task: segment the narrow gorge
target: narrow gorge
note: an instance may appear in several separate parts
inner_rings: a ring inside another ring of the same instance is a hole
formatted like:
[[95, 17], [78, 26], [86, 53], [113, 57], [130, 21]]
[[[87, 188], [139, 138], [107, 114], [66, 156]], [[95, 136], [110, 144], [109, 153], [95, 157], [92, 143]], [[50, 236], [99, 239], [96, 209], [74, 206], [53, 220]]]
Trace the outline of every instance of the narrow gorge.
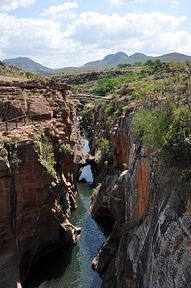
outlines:
[[81, 154], [83, 142], [78, 125], [75, 106], [67, 97], [67, 85], [60, 85], [51, 80], [20, 81], [10, 82], [1, 81], [0, 86], [1, 99], [0, 106], [2, 122], [1, 133], [1, 230], [0, 287], [16, 287], [20, 282], [24, 284], [32, 265], [38, 257], [50, 251], [66, 245], [74, 245], [79, 237], [80, 229], [69, 222], [72, 209], [76, 208], [76, 198], [77, 194], [76, 179], [79, 168], [86, 164], [87, 159]]
[[[191, 81], [191, 66], [182, 64], [181, 69], [169, 64], [164, 64], [157, 62], [140, 70], [125, 69], [100, 73], [89, 72], [78, 75], [28, 79], [14, 81], [9, 79], [0, 81], [0, 115], [1, 119], [0, 170], [1, 197], [0, 206], [0, 288], [30, 288], [34, 287], [49, 288], [69, 287], [74, 288], [183, 288], [190, 287], [191, 279], [191, 199], [190, 191], [191, 177]], [[84, 90], [87, 95], [95, 94], [94, 98], [82, 97]], [[88, 142], [83, 135], [87, 134]]]

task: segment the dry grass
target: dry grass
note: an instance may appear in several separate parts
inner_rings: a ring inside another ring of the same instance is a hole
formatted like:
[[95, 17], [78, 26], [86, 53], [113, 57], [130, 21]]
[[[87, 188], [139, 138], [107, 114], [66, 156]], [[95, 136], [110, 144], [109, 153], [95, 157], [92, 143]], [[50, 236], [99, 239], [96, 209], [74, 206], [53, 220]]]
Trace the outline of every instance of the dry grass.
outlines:
[[18, 76], [10, 76], [0, 75], [0, 81], [12, 82], [13, 81], [27, 81], [28, 79], [29, 78]]

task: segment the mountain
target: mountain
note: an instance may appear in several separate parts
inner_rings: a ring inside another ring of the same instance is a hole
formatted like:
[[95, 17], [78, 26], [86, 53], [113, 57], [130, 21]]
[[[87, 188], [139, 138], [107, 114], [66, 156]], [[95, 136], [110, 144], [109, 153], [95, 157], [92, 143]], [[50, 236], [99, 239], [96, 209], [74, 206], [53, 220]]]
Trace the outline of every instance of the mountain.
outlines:
[[128, 63], [133, 64], [137, 62], [145, 62], [150, 59], [154, 59], [153, 58], [152, 56], [148, 56], [144, 54], [140, 53], [136, 53], [132, 54], [132, 55], [128, 57]]
[[183, 54], [175, 52], [173, 53], [171, 53], [165, 54], [161, 56], [155, 57], [155, 59], [159, 59], [162, 62], [176, 61], [183, 62], [187, 61], [191, 61], [191, 56], [190, 56]]
[[129, 58], [127, 54], [123, 52], [118, 52], [115, 54], [110, 54], [104, 57], [103, 61], [109, 65], [116, 65], [124, 63], [126, 61], [128, 61], [128, 57]]
[[115, 67], [120, 64], [133, 64], [137, 62], [145, 62], [150, 59], [154, 60], [158, 59], [162, 62], [167, 62], [175, 60], [180, 62], [191, 61], [191, 56], [186, 55], [179, 53], [173, 52], [175, 53], [170, 53], [155, 57], [146, 55], [141, 53], [135, 53], [129, 56], [123, 52], [118, 52], [114, 54], [110, 54], [106, 56], [101, 60], [94, 61], [86, 63], [81, 67], [68, 67], [57, 69], [52, 69], [44, 66], [36, 62], [29, 58], [25, 57], [19, 57], [11, 59], [7, 59], [2, 62], [6, 63], [6, 64], [15, 66], [22, 69], [26, 71], [35, 72], [44, 75], [64, 73], [75, 73], [81, 71], [109, 68]]
[[128, 64], [133, 64], [136, 62], [146, 62], [147, 60], [152, 58], [153, 57], [140, 53], [136, 53], [130, 56], [123, 52], [119, 52], [115, 54], [110, 54], [106, 56], [101, 60], [90, 62], [86, 63], [83, 67], [84, 68], [92, 69], [101, 68], [105, 68], [114, 67], [120, 64], [125, 64], [130, 63]]
[[6, 64], [15, 66], [22, 69], [26, 71], [35, 72], [40, 74], [47, 75], [53, 72], [54, 70], [55, 69], [48, 68], [36, 62], [29, 58], [25, 57], [16, 57], [18, 58], [8, 59], [4, 60], [3, 62]]
[[90, 69], [107, 68], [114, 67], [118, 65], [119, 64], [133, 64], [137, 62], [143, 62], [143, 63], [150, 59], [154, 60], [158, 59], [162, 62], [169, 62], [175, 60], [180, 62], [191, 61], [191, 56], [186, 55], [179, 53], [173, 52], [175, 53], [170, 53], [155, 57], [146, 55], [141, 53], [135, 53], [130, 56], [129, 56], [123, 52], [119, 52], [117, 53], [108, 55], [101, 60], [86, 63], [82, 68]]
[[86, 68], [90, 69], [99, 68], [113, 67], [118, 65], [119, 64], [127, 63], [128, 59], [129, 58], [127, 54], [123, 52], [118, 52], [115, 54], [110, 54], [104, 57], [103, 60], [99, 60], [91, 62], [86, 63], [82, 68]]

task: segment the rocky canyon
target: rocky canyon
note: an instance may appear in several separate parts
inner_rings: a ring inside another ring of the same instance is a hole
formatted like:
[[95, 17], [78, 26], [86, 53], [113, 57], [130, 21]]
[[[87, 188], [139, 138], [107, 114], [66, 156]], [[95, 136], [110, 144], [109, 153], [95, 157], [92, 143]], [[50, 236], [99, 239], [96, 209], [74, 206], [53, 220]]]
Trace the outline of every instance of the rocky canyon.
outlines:
[[[69, 222], [73, 209], [78, 209], [77, 204], [78, 191], [77, 182], [82, 167], [90, 164], [93, 175], [94, 188], [89, 205], [90, 213], [94, 219], [107, 219], [106, 224], [114, 223], [107, 239], [98, 249], [98, 252], [89, 264], [103, 278], [101, 288], [180, 288], [190, 287], [191, 279], [191, 201], [190, 193], [191, 177], [191, 103], [190, 90], [191, 68], [188, 63], [178, 65], [162, 63], [158, 60], [138, 69], [127, 69], [122, 67], [120, 72], [89, 73], [70, 76], [62, 76], [49, 78], [41, 77], [17, 80], [5, 78], [0, 81], [0, 115], [1, 119], [0, 166], [0, 288], [27, 287], [26, 281], [31, 268], [40, 257], [63, 246], [74, 246], [80, 235], [80, 228]], [[81, 131], [83, 125], [89, 139], [90, 152], [84, 153], [82, 149], [84, 142]], [[84, 91], [88, 94], [84, 100], [80, 93]], [[100, 288], [95, 284], [86, 288]], [[83, 118], [83, 123], [79, 123], [79, 115]], [[74, 100], [78, 93], [81, 99]], [[92, 93], [96, 98], [88, 98]]]
[[0, 115], [2, 120], [1, 129], [0, 164], [1, 205], [0, 212], [0, 221], [1, 225], [0, 234], [0, 287], [16, 287], [20, 282], [24, 285], [29, 270], [38, 257], [63, 245], [74, 245], [79, 236], [80, 230], [71, 224], [68, 219], [71, 213], [71, 209], [76, 207], [76, 198], [77, 192], [76, 185], [77, 167], [81, 165], [84, 160], [80, 153], [82, 143], [77, 123], [75, 106], [67, 97], [67, 85], [59, 85], [51, 80], [42, 80], [17, 81], [15, 82], [2, 80], [0, 84]]

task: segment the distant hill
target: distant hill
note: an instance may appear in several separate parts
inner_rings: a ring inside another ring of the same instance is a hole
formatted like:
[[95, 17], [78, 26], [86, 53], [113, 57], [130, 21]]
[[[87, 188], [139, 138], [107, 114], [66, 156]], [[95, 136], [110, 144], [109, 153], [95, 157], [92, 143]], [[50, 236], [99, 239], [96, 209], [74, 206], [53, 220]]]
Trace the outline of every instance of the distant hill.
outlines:
[[159, 59], [162, 62], [176, 61], [183, 62], [187, 61], [191, 61], [191, 56], [186, 55], [179, 53], [173, 52], [175, 53], [171, 53], [165, 54], [161, 56], [155, 57], [155, 59]]
[[6, 63], [6, 64], [15, 66], [24, 70], [27, 71], [38, 73], [43, 75], [56, 74], [63, 72], [64, 73], [74, 73], [79, 71], [94, 70], [99, 69], [110, 68], [115, 67], [120, 64], [133, 64], [137, 62], [145, 62], [150, 59], [154, 60], [158, 59], [163, 62], [167, 62], [175, 60], [180, 62], [191, 61], [191, 56], [186, 55], [179, 53], [173, 52], [175, 53], [170, 53], [155, 57], [146, 55], [141, 53], [135, 53], [129, 56], [123, 52], [118, 52], [114, 54], [110, 54], [106, 56], [101, 60], [94, 61], [86, 63], [81, 67], [68, 67], [57, 69], [52, 69], [44, 66], [36, 62], [29, 58], [25, 57], [19, 57], [11, 59], [7, 59], [2, 62]]
[[123, 52], [119, 52], [115, 54], [110, 54], [104, 57], [103, 60], [99, 60], [91, 62], [86, 63], [82, 68], [86, 68], [90, 69], [100, 67], [100, 68], [107, 67], [113, 67], [119, 65], [117, 64], [122, 64], [127, 63], [128, 59], [129, 58], [127, 54]]
[[41, 79], [42, 76], [38, 74], [30, 72], [30, 76], [28, 73], [28, 72], [15, 66], [5, 64], [4, 62], [0, 61], [0, 81], [24, 81], [30, 79]]
[[117, 53], [108, 55], [101, 60], [89, 62], [85, 64], [82, 68], [94, 69], [99, 68], [105, 68], [114, 67], [118, 65], [119, 64], [133, 64], [137, 62], [143, 62], [143, 63], [150, 59], [154, 60], [158, 59], [162, 62], [169, 62], [174, 60], [182, 62], [189, 61], [191, 61], [191, 56], [189, 56], [179, 53], [174, 52], [174, 53], [165, 54], [160, 56], [155, 57], [146, 55], [141, 53], [136, 53], [130, 56], [123, 52], [119, 52]]
[[3, 62], [9, 65], [12, 65], [22, 69], [26, 71], [34, 72], [37, 73], [45, 75], [47, 75], [53, 72], [54, 70], [55, 69], [48, 68], [36, 62], [29, 58], [25, 57], [16, 57], [18, 58], [8, 59], [4, 60]]
[[144, 54], [140, 53], [136, 53], [132, 54], [132, 55], [128, 57], [128, 62], [129, 64], [133, 64], [137, 62], [143, 62], [143, 63], [150, 59], [154, 59], [153, 58], [152, 56], [148, 56]]

